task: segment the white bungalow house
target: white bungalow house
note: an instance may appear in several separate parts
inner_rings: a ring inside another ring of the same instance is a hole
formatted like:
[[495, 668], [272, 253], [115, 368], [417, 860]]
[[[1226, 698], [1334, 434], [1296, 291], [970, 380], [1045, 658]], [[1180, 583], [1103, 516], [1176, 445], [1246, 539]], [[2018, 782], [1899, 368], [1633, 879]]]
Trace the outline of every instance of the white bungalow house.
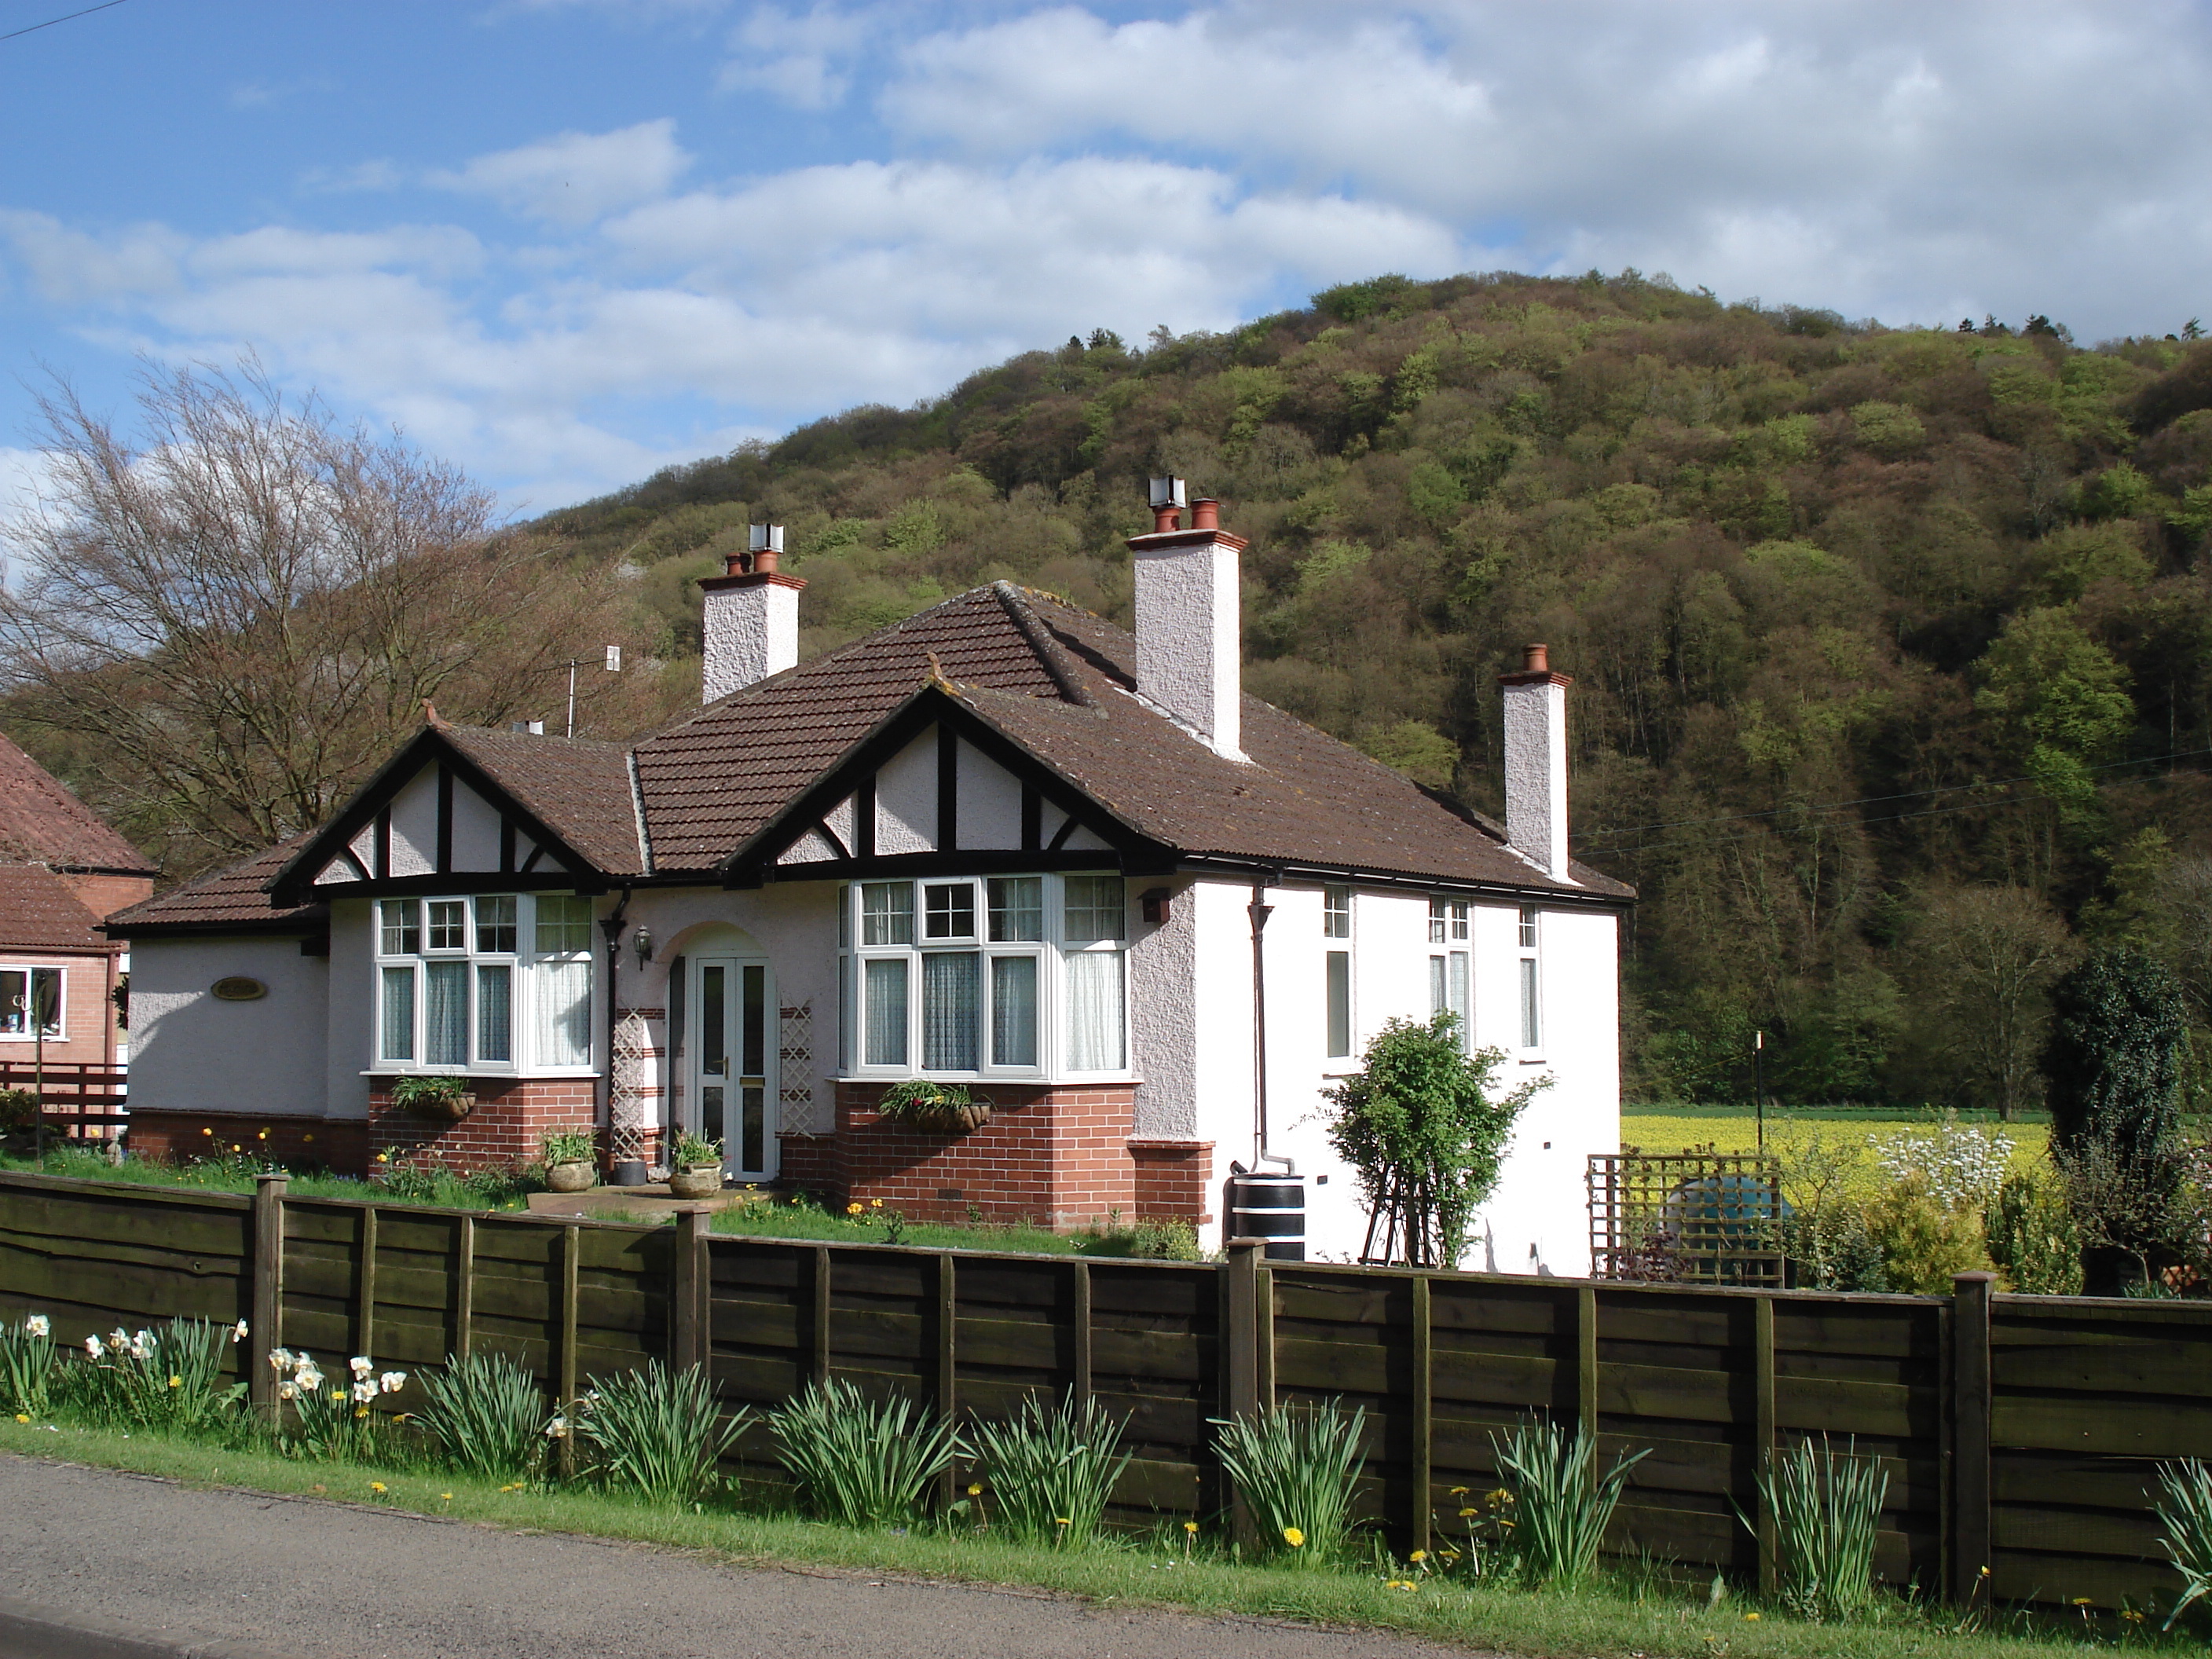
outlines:
[[[1586, 1270], [1585, 1155], [1618, 1150], [1617, 929], [1633, 892], [1567, 856], [1565, 678], [1532, 646], [1525, 671], [1504, 676], [1507, 817], [1502, 829], [1239, 690], [1238, 539], [1204, 501], [1135, 539], [1135, 637], [1054, 598], [1001, 583], [972, 591], [812, 662], [796, 664], [799, 589], [769, 545], [706, 583], [705, 708], [631, 745], [429, 724], [321, 830], [116, 918], [134, 953], [133, 1146], [155, 1154], [250, 1138], [282, 1155], [359, 1169], [379, 1151], [471, 1164], [527, 1158], [547, 1127], [596, 1124], [610, 1158], [655, 1159], [672, 1126], [721, 1139], [732, 1179], [805, 1188], [837, 1203], [879, 1198], [916, 1218], [1188, 1217], [1218, 1244], [1233, 1170], [1294, 1174], [1303, 1184], [1312, 1255], [1355, 1257], [1369, 1217], [1326, 1139], [1323, 1095], [1388, 1018], [1458, 1010], [1474, 1044], [1505, 1051], [1510, 1077], [1552, 1079], [1523, 1119], [1470, 1266], [1574, 1274]], [[872, 1109], [889, 1084], [916, 1076], [967, 1084], [995, 1113], [967, 1136], [925, 1136], [884, 1123]], [[426, 1072], [468, 1077], [480, 1104], [451, 1127], [396, 1112], [392, 1081]]]

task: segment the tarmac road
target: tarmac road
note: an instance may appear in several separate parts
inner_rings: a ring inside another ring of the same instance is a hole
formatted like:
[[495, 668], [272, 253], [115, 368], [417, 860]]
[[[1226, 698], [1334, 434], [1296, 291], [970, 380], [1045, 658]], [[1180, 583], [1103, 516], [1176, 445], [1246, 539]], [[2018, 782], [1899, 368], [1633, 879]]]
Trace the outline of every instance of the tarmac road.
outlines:
[[[319, 1500], [186, 1489], [151, 1479], [0, 1455], [0, 1659], [139, 1659], [139, 1656], [342, 1656], [343, 1659], [788, 1659], [800, 1655], [836, 1659], [1468, 1659], [1464, 1650], [1387, 1635], [1092, 1606], [1054, 1596], [800, 1569], [734, 1569], [643, 1547], [532, 1534]], [[48, 1628], [13, 1604], [29, 1604], [55, 1622]]]

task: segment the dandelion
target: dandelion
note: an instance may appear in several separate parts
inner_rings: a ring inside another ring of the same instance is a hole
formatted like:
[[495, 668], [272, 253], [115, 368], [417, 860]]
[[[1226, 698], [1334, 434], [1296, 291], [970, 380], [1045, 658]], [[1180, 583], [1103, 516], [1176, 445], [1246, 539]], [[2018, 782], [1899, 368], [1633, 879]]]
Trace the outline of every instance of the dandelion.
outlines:
[[2141, 1623], [2145, 1616], [2141, 1611], [2130, 1608], [2123, 1610], [2119, 1616], [2124, 1620], [2130, 1623]]
[[368, 1407], [364, 1405], [356, 1405], [352, 1416], [357, 1420], [367, 1419], [370, 1414]]
[[258, 1132], [257, 1139], [264, 1141], [269, 1139], [269, 1131], [265, 1128]]
[[1456, 1497], [1468, 1495], [1470, 1489], [1463, 1486], [1449, 1488], [1449, 1495]]
[[1285, 1528], [1281, 1534], [1285, 1543], [1293, 1548], [1301, 1548], [1304, 1546], [1306, 1540], [1305, 1534], [1301, 1528], [1293, 1526]]
[[2079, 1607], [2087, 1607], [2094, 1605], [2093, 1598], [2083, 1596], [2078, 1596], [2071, 1599], [2070, 1605]]
[[1760, 1614], [1754, 1610], [1745, 1613], [1743, 1617], [1745, 1622], [1760, 1622]]
[[204, 1136], [211, 1137], [213, 1133], [211, 1127], [204, 1127], [201, 1132]]
[[182, 1376], [173, 1374], [169, 1376], [167, 1386], [173, 1389], [182, 1389]]
[[15, 1419], [17, 1423], [27, 1425], [32, 1420], [27, 1413], [17, 1413]]
[[388, 1155], [385, 1152], [380, 1152], [375, 1154], [374, 1161], [379, 1164], [386, 1164], [389, 1163]]
[[240, 1152], [242, 1149], [239, 1144], [233, 1143], [229, 1150], [234, 1154]]
[[1459, 1517], [1464, 1519], [1476, 1516], [1480, 1513], [1478, 1509], [1472, 1507], [1462, 1507], [1457, 1512]]
[[32, 1314], [27, 1317], [24, 1325], [26, 1334], [33, 1338], [45, 1338], [50, 1334], [51, 1326], [47, 1316], [42, 1314]]
[[981, 1483], [969, 1484], [966, 1490], [969, 1496], [975, 1497], [981, 1496], [984, 1489]]
[[1428, 1553], [1425, 1550], [1417, 1549], [1411, 1553], [1408, 1559], [1412, 1563], [1418, 1564], [1426, 1560]]
[[446, 1492], [440, 1494], [441, 1500], [448, 1502], [452, 1500], [453, 1494], [450, 1492]]
[[1199, 1523], [1194, 1521], [1187, 1520], [1183, 1524], [1183, 1528], [1187, 1534], [1195, 1534], [1200, 1529]]
[[379, 1481], [372, 1481], [369, 1487], [373, 1492], [381, 1495], [387, 1492], [388, 1488], [386, 1484]]
[[871, 1200], [872, 1207], [878, 1208], [883, 1207], [883, 1200], [879, 1198], [876, 1198]]

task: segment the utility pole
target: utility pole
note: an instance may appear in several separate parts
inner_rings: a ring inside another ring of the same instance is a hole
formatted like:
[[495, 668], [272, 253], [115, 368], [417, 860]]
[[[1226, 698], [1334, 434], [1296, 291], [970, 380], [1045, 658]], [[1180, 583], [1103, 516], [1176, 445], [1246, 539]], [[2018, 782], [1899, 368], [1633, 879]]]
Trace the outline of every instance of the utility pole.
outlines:
[[[576, 672], [580, 666], [587, 665], [590, 659], [569, 659], [565, 665], [568, 671], [567, 715], [565, 735], [573, 739], [574, 733], [576, 696]], [[605, 672], [620, 672], [622, 666], [622, 647], [618, 645], [605, 646], [602, 666]]]
[[46, 1026], [55, 1013], [59, 989], [58, 970], [41, 971], [34, 968], [30, 969], [31, 988], [28, 999], [34, 1039], [34, 1103], [35, 1122], [34, 1151], [36, 1167], [43, 1169], [46, 1144], [44, 1103], [43, 1053]]
[[1757, 1150], [1763, 1154], [1764, 1147], [1764, 1105], [1763, 1066], [1764, 1029], [1755, 1031], [1754, 1051], [1754, 1091], [1757, 1131]]

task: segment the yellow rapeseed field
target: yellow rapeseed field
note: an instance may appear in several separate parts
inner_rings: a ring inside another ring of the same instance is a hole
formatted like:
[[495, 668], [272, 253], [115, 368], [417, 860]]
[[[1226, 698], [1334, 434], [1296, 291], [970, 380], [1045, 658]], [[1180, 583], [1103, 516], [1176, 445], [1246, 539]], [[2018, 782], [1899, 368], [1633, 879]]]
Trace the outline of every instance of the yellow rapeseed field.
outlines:
[[[1871, 1196], [1884, 1178], [1873, 1151], [1876, 1142], [1900, 1133], [1928, 1136], [1935, 1127], [1929, 1115], [1885, 1117], [1798, 1117], [1771, 1111], [1766, 1121], [1766, 1145], [1783, 1158], [1785, 1170], [1816, 1137], [1824, 1153], [1845, 1159], [1844, 1188], [1860, 1196]], [[1757, 1124], [1748, 1114], [1700, 1115], [1693, 1110], [1638, 1111], [1625, 1109], [1621, 1121], [1621, 1144], [1649, 1153], [1668, 1153], [1709, 1146], [1718, 1152], [1749, 1152], [1755, 1145]], [[2021, 1170], [2041, 1160], [2048, 1146], [2049, 1127], [2047, 1121], [2000, 1122], [1984, 1120], [1969, 1126], [2012, 1140], [2011, 1167]]]

